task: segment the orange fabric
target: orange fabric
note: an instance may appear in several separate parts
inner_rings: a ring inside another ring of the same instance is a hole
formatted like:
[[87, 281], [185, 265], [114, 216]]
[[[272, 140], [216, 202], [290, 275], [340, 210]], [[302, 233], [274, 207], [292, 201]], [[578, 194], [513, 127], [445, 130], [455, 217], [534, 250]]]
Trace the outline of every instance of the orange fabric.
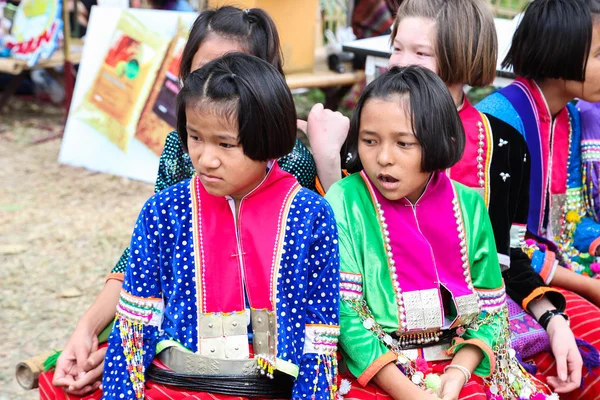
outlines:
[[551, 251], [547, 250], [546, 249], [545, 255], [544, 264], [539, 274], [546, 283], [547, 279], [554, 266], [555, 257], [555, 253]]
[[321, 196], [325, 196], [326, 193], [325, 192], [324, 188], [323, 188], [319, 178], [317, 177], [316, 176], [315, 183], [315, 187], [317, 191]]
[[593, 241], [592, 242], [589, 247], [589, 254], [593, 256], [596, 254], [596, 249], [597, 251], [598, 246], [600, 246], [600, 236]]
[[[321, 196], [325, 196], [325, 192], [324, 188], [323, 188], [319, 178], [318, 179], [318, 175], [315, 179], [315, 188], [317, 191]], [[347, 170], [342, 170], [342, 173], [343, 177], [346, 177], [350, 175]]]
[[392, 362], [396, 362], [397, 358], [394, 352], [389, 351], [374, 361], [358, 378], [358, 383], [363, 386], [368, 385], [371, 380], [383, 367]]
[[550, 287], [538, 287], [533, 291], [523, 300], [521, 305], [523, 309], [527, 311], [528, 309], [528, 304], [532, 301], [538, 299], [538, 297], [541, 298], [546, 294], [544, 293], [552, 292], [561, 293], [560, 291], [554, 288]]
[[471, 339], [465, 340], [459, 337], [454, 339], [454, 343], [452, 347], [450, 347], [447, 351], [448, 354], [451, 355], [455, 354], [456, 347], [462, 344], [468, 344], [473, 345], [481, 349], [481, 351], [485, 353], [488, 357], [490, 361], [490, 373], [487, 377], [491, 376], [495, 369], [496, 361], [495, 355], [491, 347], [481, 340], [479, 339]]
[[112, 279], [121, 281], [122, 283], [124, 280], [124, 274], [122, 273], [110, 273], [107, 277], [105, 281], [105, 282]]

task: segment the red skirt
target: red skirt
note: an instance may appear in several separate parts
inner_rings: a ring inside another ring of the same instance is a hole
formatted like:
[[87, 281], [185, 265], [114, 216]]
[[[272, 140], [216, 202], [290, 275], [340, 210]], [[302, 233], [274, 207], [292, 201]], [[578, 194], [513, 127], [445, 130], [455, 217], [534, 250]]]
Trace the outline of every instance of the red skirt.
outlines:
[[[193, 392], [182, 389], [172, 387], [159, 384], [150, 381], [146, 383], [145, 395], [145, 399], [152, 400], [174, 400], [187, 398], [201, 400], [247, 400], [247, 398], [199, 392]], [[64, 391], [62, 387], [56, 387], [52, 385], [53, 372], [47, 372], [40, 375], [39, 384], [40, 400], [100, 400], [102, 397], [102, 391], [98, 390], [88, 395], [81, 397], [68, 394]], [[252, 400], [261, 400], [253, 398]]]
[[[346, 380], [350, 382], [351, 386], [349, 392], [342, 396], [346, 399], [369, 400], [391, 400], [393, 398], [376, 385], [371, 383], [364, 387], [349, 373], [345, 373], [341, 375], [342, 380]], [[487, 400], [486, 390], [483, 382], [480, 377], [473, 375], [469, 382], [464, 386], [459, 395], [459, 400]], [[441, 363], [428, 363], [434, 373], [443, 374], [443, 367], [449, 363], [447, 362]]]
[[[566, 311], [570, 318], [570, 325], [575, 337], [579, 338], [586, 341], [597, 349], [600, 349], [600, 309], [588, 301], [578, 295], [563, 289], [558, 288], [565, 297], [567, 302]], [[583, 384], [581, 389], [560, 396], [560, 400], [591, 399], [600, 399], [600, 367], [592, 371], [588, 371], [584, 369]], [[545, 382], [548, 376], [556, 376], [556, 367], [554, 358], [549, 352], [543, 352], [536, 355], [531, 359], [538, 367], [538, 373], [536, 377]]]

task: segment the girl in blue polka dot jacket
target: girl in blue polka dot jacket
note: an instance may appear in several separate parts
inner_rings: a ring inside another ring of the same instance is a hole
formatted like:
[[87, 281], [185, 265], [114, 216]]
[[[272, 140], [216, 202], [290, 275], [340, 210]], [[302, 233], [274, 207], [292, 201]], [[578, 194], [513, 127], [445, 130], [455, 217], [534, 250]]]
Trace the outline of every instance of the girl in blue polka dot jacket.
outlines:
[[106, 357], [103, 382], [104, 398], [181, 398], [193, 395], [201, 399], [223, 395], [244, 397], [334, 399], [336, 392], [339, 282], [337, 232], [333, 214], [328, 203], [316, 194], [301, 187], [293, 176], [281, 170], [275, 160], [291, 151], [296, 138], [296, 116], [292, 97], [280, 73], [268, 63], [249, 55], [233, 53], [211, 62], [188, 77], [178, 97], [178, 132], [196, 170], [194, 177], [157, 193], [143, 207], [134, 229], [129, 260]]

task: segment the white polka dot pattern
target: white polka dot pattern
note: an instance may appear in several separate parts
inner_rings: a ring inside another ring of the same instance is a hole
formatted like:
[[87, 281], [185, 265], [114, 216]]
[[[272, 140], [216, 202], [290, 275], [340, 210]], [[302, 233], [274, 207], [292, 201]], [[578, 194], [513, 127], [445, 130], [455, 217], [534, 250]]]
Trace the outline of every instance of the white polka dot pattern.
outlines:
[[[139, 371], [128, 369], [124, 349], [126, 345], [121, 339], [118, 320], [110, 337], [106, 359], [103, 385], [106, 399], [135, 398], [131, 378], [139, 379], [154, 357], [156, 344], [163, 339], [175, 340], [194, 352], [198, 351], [195, 261], [192, 222], [192, 206], [190, 198], [190, 181], [186, 180], [154, 195], [142, 209], [132, 236], [130, 257], [125, 275], [123, 290], [139, 298], [161, 298], [165, 301], [162, 326], [158, 327], [145, 324], [141, 330], [142, 360]], [[299, 373], [294, 387], [293, 398], [328, 398], [335, 381], [335, 354], [305, 353], [306, 325], [329, 325], [335, 332], [339, 319], [339, 264], [336, 226], [331, 208], [323, 198], [306, 189], [301, 189], [293, 199], [285, 226], [285, 233], [281, 261], [277, 279], [276, 311], [277, 317], [277, 358], [299, 366]], [[213, 238], [204, 237], [203, 241], [218, 240], [218, 231]]]

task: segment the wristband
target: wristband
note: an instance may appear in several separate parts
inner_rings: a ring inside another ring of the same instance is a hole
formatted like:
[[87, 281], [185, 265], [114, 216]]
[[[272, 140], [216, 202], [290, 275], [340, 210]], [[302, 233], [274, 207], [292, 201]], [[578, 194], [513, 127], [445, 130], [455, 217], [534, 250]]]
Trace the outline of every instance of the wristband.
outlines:
[[448, 364], [444, 369], [444, 374], [450, 368], [454, 368], [460, 370], [463, 374], [465, 377], [465, 381], [463, 385], [464, 386], [471, 378], [471, 372], [465, 367], [461, 365], [457, 364]]
[[544, 330], [546, 330], [549, 323], [552, 318], [556, 316], [562, 316], [567, 322], [568, 324], [569, 320], [568, 316], [565, 312], [555, 309], [551, 310], [549, 310], [542, 314], [538, 320], [539, 324], [543, 327]]

